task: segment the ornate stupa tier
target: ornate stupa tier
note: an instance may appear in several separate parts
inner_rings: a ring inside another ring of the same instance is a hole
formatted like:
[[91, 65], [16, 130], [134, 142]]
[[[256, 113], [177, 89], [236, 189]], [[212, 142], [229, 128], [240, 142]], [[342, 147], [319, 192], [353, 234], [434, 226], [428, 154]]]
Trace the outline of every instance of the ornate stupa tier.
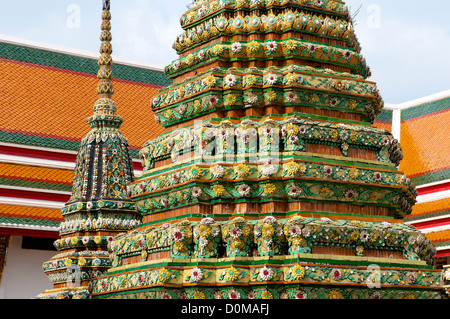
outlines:
[[189, 29], [206, 19], [213, 16], [214, 17], [223, 13], [233, 13], [237, 10], [241, 12], [251, 12], [260, 17], [262, 15], [261, 10], [270, 10], [274, 11], [295, 8], [305, 9], [315, 13], [320, 13], [344, 18], [349, 21], [349, 12], [347, 7], [344, 2], [333, 0], [246, 0], [198, 0], [192, 2], [187, 12], [181, 16], [180, 22], [183, 29]]
[[365, 123], [371, 124], [384, 105], [375, 83], [365, 80], [371, 74], [359, 47], [347, 9], [340, 1], [273, 1], [231, 0], [227, 1], [195, 1], [181, 20], [185, 32], [176, 39], [174, 47], [181, 57], [166, 67], [166, 73], [175, 83], [160, 91], [151, 102], [158, 122], [167, 127], [177, 127], [208, 118], [223, 118], [295, 113], [299, 117], [341, 121], [357, 124]]
[[215, 68], [162, 90], [152, 101], [152, 107], [155, 112], [156, 119], [164, 126], [176, 127], [183, 123], [187, 123], [213, 117], [221, 118], [232, 117], [259, 116], [270, 114], [284, 114], [295, 113], [299, 117], [346, 122], [350, 124], [368, 124], [373, 122], [377, 114], [381, 112], [384, 104], [375, 83], [364, 80], [360, 76], [347, 74], [330, 70], [324, 70], [295, 64], [287, 67], [279, 68], [274, 66], [264, 69], [254, 67], [246, 69], [231, 69]]
[[350, 215], [357, 219], [363, 216], [381, 219], [402, 218], [409, 213], [417, 195], [417, 191], [406, 176], [396, 168], [402, 157], [401, 148], [391, 134], [377, 129], [291, 118], [286, 120], [267, 119], [260, 121], [208, 121], [164, 134], [157, 140], [148, 142], [140, 152], [145, 169], [139, 180], [130, 187], [130, 194], [144, 217], [144, 224], [156, 222], [168, 215], [174, 220], [205, 215], [212, 217], [230, 218], [237, 216], [248, 216], [252, 218], [276, 213], [281, 216], [286, 216], [298, 211], [306, 211], [313, 216], [332, 214], [339, 216]]
[[[214, 40], [241, 35], [262, 35], [256, 38], [264, 39], [269, 34], [277, 35], [289, 33], [293, 35], [300, 33], [312, 39], [318, 39], [325, 44], [337, 44], [359, 51], [359, 46], [352, 28], [352, 24], [346, 12], [342, 12], [342, 3], [334, 2], [339, 5], [340, 11], [327, 10], [324, 6], [308, 6], [305, 1], [285, 1], [281, 4], [277, 1], [260, 1], [256, 3], [249, 1], [230, 1], [226, 5], [223, 1], [220, 5], [215, 1], [206, 1], [193, 6], [182, 18], [184, 33], [177, 38], [173, 46], [176, 51], [181, 55]], [[334, 6], [335, 10], [339, 6]]]
[[[308, 40], [304, 40], [293, 36], [287, 38], [277, 39], [273, 37], [267, 40], [237, 40], [231, 39], [227, 41], [221, 41], [217, 43], [209, 44], [182, 57], [166, 67], [166, 74], [177, 82], [188, 77], [192, 76], [197, 72], [209, 67], [222, 67], [226, 68], [237, 67], [267, 66], [274, 65], [281, 67], [293, 64], [303, 65], [349, 73], [356, 74], [366, 78], [370, 76], [370, 72], [362, 55], [347, 48], [334, 45], [326, 45], [319, 42]], [[198, 70], [193, 71], [194, 68]]]

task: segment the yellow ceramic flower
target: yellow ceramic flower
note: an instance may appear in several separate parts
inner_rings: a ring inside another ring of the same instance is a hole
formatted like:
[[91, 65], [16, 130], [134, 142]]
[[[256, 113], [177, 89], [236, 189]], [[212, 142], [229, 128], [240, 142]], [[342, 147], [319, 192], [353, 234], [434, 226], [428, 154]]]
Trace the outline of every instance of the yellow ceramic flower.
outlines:
[[173, 118], [173, 111], [169, 109], [169, 111], [168, 109], [165, 113], [165, 117], [169, 119], [169, 120]]
[[354, 230], [350, 235], [350, 239], [354, 241], [358, 240], [360, 236], [360, 234], [358, 230]]
[[324, 198], [325, 198], [329, 197], [332, 193], [332, 190], [327, 186], [323, 186], [320, 191], [320, 196]]
[[294, 40], [291, 39], [289, 40], [285, 43], [285, 47], [290, 50], [295, 50], [297, 47], [297, 42]]
[[263, 193], [267, 195], [270, 195], [275, 193], [277, 189], [277, 187], [273, 184], [269, 183], [264, 186], [264, 188]]
[[81, 267], [85, 266], [87, 263], [86, 259], [85, 258], [82, 258], [78, 259], [78, 265]]
[[219, 44], [218, 43], [215, 47], [214, 45], [213, 52], [215, 55], [219, 55], [222, 54], [224, 50], [224, 46]]
[[319, 102], [320, 100], [317, 94], [313, 94], [308, 97], [308, 102], [312, 104]]
[[340, 294], [338, 290], [334, 290], [330, 291], [329, 296], [328, 294], [329, 299], [340, 299]]
[[206, 299], [206, 298], [205, 294], [201, 291], [196, 291], [193, 296], [193, 299]]
[[194, 58], [193, 54], [189, 54], [185, 59], [185, 63], [189, 66], [193, 64], [194, 60]]
[[238, 178], [244, 178], [248, 176], [250, 171], [249, 167], [245, 164], [240, 163], [242, 164], [237, 165], [236, 170], [236, 174]]
[[287, 133], [290, 135], [297, 135], [299, 132], [298, 126], [294, 125], [292, 123], [288, 125], [286, 129], [287, 129]]
[[230, 268], [226, 270], [226, 273], [224, 278], [229, 281], [234, 281], [238, 279], [240, 273], [239, 272], [235, 267], [230, 267]]
[[360, 174], [358, 169], [354, 168], [352, 168], [351, 170], [350, 168], [349, 175], [351, 179], [357, 179]]
[[247, 86], [250, 86], [255, 84], [257, 80], [257, 77], [255, 75], [251, 74], [245, 77], [245, 81]]
[[305, 275], [305, 271], [304, 267], [300, 266], [301, 265], [297, 265], [293, 267], [291, 271], [291, 274], [294, 280], [299, 280], [303, 279]]
[[269, 223], [265, 223], [262, 228], [262, 235], [265, 237], [272, 237], [274, 233], [274, 227], [270, 224]]
[[257, 41], [254, 40], [252, 41], [248, 44], [248, 49], [250, 54], [254, 53], [255, 52], [259, 49], [260, 45]]
[[286, 164], [285, 163], [285, 168], [287, 173], [292, 176], [298, 173], [299, 169], [299, 165], [295, 162], [293, 161]]
[[228, 105], [232, 105], [236, 103], [237, 99], [235, 95], [230, 93], [231, 94], [226, 95], [225, 99], [225, 103]]
[[94, 238], [94, 242], [97, 244], [101, 244], [102, 240], [102, 237], [100, 236], [95, 236]]
[[66, 267], [70, 267], [72, 264], [72, 260], [70, 258], [66, 258], [64, 263]]
[[165, 282], [169, 281], [171, 276], [170, 273], [167, 269], [164, 268], [160, 270], [159, 273], [158, 277], [161, 282]]
[[303, 162], [300, 166], [299, 164], [299, 172], [303, 174], [304, 173], [306, 172], [306, 168], [307, 169], [305, 164]]
[[275, 101], [277, 97], [277, 93], [275, 91], [271, 90], [267, 92], [264, 95], [266, 100], [271, 101], [269, 102]]
[[332, 129], [329, 135], [331, 140], [333, 141], [337, 141], [339, 139], [339, 135], [338, 131], [333, 129], [333, 131]]
[[213, 75], [208, 75], [208, 76], [205, 80], [205, 84], [209, 87], [211, 88], [212, 87], [217, 83], [217, 80], [215, 76]]
[[352, 110], [356, 109], [358, 105], [358, 102], [355, 100], [351, 100], [349, 103], [349, 108]]
[[250, 233], [252, 229], [248, 226], [247, 225], [243, 227], [242, 232], [245, 237], [247, 237]]
[[200, 167], [196, 166], [195, 166], [191, 168], [190, 172], [193, 179], [196, 179], [200, 177], [201, 175], [201, 171]]
[[76, 245], [78, 242], [78, 237], [74, 236], [75, 237], [72, 237], [70, 241], [72, 245]]
[[261, 297], [263, 299], [273, 299], [273, 296], [270, 291], [266, 290], [262, 292]]
[[221, 185], [216, 185], [213, 187], [213, 191], [217, 196], [221, 196], [224, 195], [226, 191], [224, 187]]
[[297, 79], [297, 75], [293, 72], [291, 72], [286, 75], [286, 83], [288, 84], [292, 84], [296, 83]]
[[352, 142], [356, 142], [358, 140], [359, 134], [356, 132], [351, 132], [348, 138], [348, 141], [352, 143]]
[[210, 228], [204, 225], [200, 225], [200, 226], [198, 230], [199, 236], [202, 238], [208, 238], [210, 236], [211, 232]]
[[197, 112], [201, 107], [202, 106], [199, 100], [195, 100], [194, 103], [194, 108]]

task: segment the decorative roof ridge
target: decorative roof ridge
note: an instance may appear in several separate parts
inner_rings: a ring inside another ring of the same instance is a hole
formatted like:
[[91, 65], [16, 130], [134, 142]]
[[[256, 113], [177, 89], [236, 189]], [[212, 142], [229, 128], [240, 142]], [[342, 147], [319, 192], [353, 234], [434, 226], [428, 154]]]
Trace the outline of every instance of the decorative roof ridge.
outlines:
[[440, 92], [420, 98], [397, 104], [386, 103], [385, 105], [385, 109], [388, 110], [403, 110], [407, 109], [424, 105], [430, 103], [450, 98], [450, 90], [447, 90]]
[[[2, 43], [20, 47], [23, 47], [36, 50], [45, 51], [70, 56], [88, 59], [93, 60], [98, 60], [98, 54], [91, 51], [67, 47], [25, 39], [0, 34], [0, 44]], [[114, 57], [115, 64], [127, 66], [161, 72], [164, 72], [165, 65], [161, 65], [133, 59], [122, 57]]]

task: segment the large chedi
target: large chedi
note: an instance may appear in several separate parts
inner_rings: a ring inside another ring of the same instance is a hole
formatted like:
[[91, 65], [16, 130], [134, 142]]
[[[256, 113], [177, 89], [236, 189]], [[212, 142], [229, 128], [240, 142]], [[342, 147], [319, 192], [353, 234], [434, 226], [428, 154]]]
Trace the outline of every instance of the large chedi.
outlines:
[[90, 297], [95, 298], [426, 298], [440, 298], [442, 293], [441, 272], [432, 269], [432, 261], [435, 251], [430, 241], [415, 229], [402, 223], [402, 218], [410, 212], [417, 193], [413, 185], [397, 167], [402, 158], [401, 147], [390, 133], [370, 126], [384, 105], [375, 84], [366, 80], [370, 72], [361, 53], [347, 8], [340, 0], [216, 0], [212, 1], [195, 1], [180, 20], [185, 32], [176, 39], [174, 46], [180, 57], [166, 68], [167, 75], [173, 79], [173, 84], [160, 92], [151, 102], [153, 112], [167, 131], [155, 140], [147, 142], [140, 153], [145, 171], [130, 187], [130, 196], [142, 216], [142, 224], [132, 231], [115, 237], [108, 247], [113, 267], [90, 283]]

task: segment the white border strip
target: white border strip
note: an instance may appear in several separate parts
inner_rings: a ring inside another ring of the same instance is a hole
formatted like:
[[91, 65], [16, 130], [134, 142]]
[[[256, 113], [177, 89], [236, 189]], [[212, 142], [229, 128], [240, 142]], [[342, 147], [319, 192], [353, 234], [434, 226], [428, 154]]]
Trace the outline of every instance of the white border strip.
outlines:
[[0, 227], [4, 228], [15, 229], [29, 230], [48, 231], [59, 231], [59, 227], [40, 226], [34, 225], [26, 225], [7, 223], [0, 223]]
[[450, 190], [444, 190], [446, 191], [435, 192], [430, 194], [422, 195], [418, 196], [416, 200], [417, 202], [417, 204], [430, 202], [448, 198], [450, 198]]
[[17, 144], [0, 142], [0, 146], [13, 147], [13, 148], [26, 149], [41, 151], [47, 152], [58, 153], [64, 154], [77, 155], [77, 151], [66, 150], [50, 148], [41, 147], [29, 146], [31, 145]]
[[62, 209], [66, 203], [53, 201], [38, 200], [28, 199], [19, 198], [3, 197], [0, 196], [0, 204], [6, 205], [21, 206], [52, 209]]
[[427, 184], [420, 185], [416, 186], [417, 189], [424, 188], [425, 188], [438, 185], [448, 183], [450, 183], [450, 179], [446, 179], [448, 180], [444, 180], [431, 183]]
[[69, 162], [50, 160], [29, 157], [19, 156], [0, 154], [0, 162], [19, 165], [26, 165], [42, 167], [49, 168], [63, 169], [70, 170], [74, 170], [75, 166], [75, 162]]

